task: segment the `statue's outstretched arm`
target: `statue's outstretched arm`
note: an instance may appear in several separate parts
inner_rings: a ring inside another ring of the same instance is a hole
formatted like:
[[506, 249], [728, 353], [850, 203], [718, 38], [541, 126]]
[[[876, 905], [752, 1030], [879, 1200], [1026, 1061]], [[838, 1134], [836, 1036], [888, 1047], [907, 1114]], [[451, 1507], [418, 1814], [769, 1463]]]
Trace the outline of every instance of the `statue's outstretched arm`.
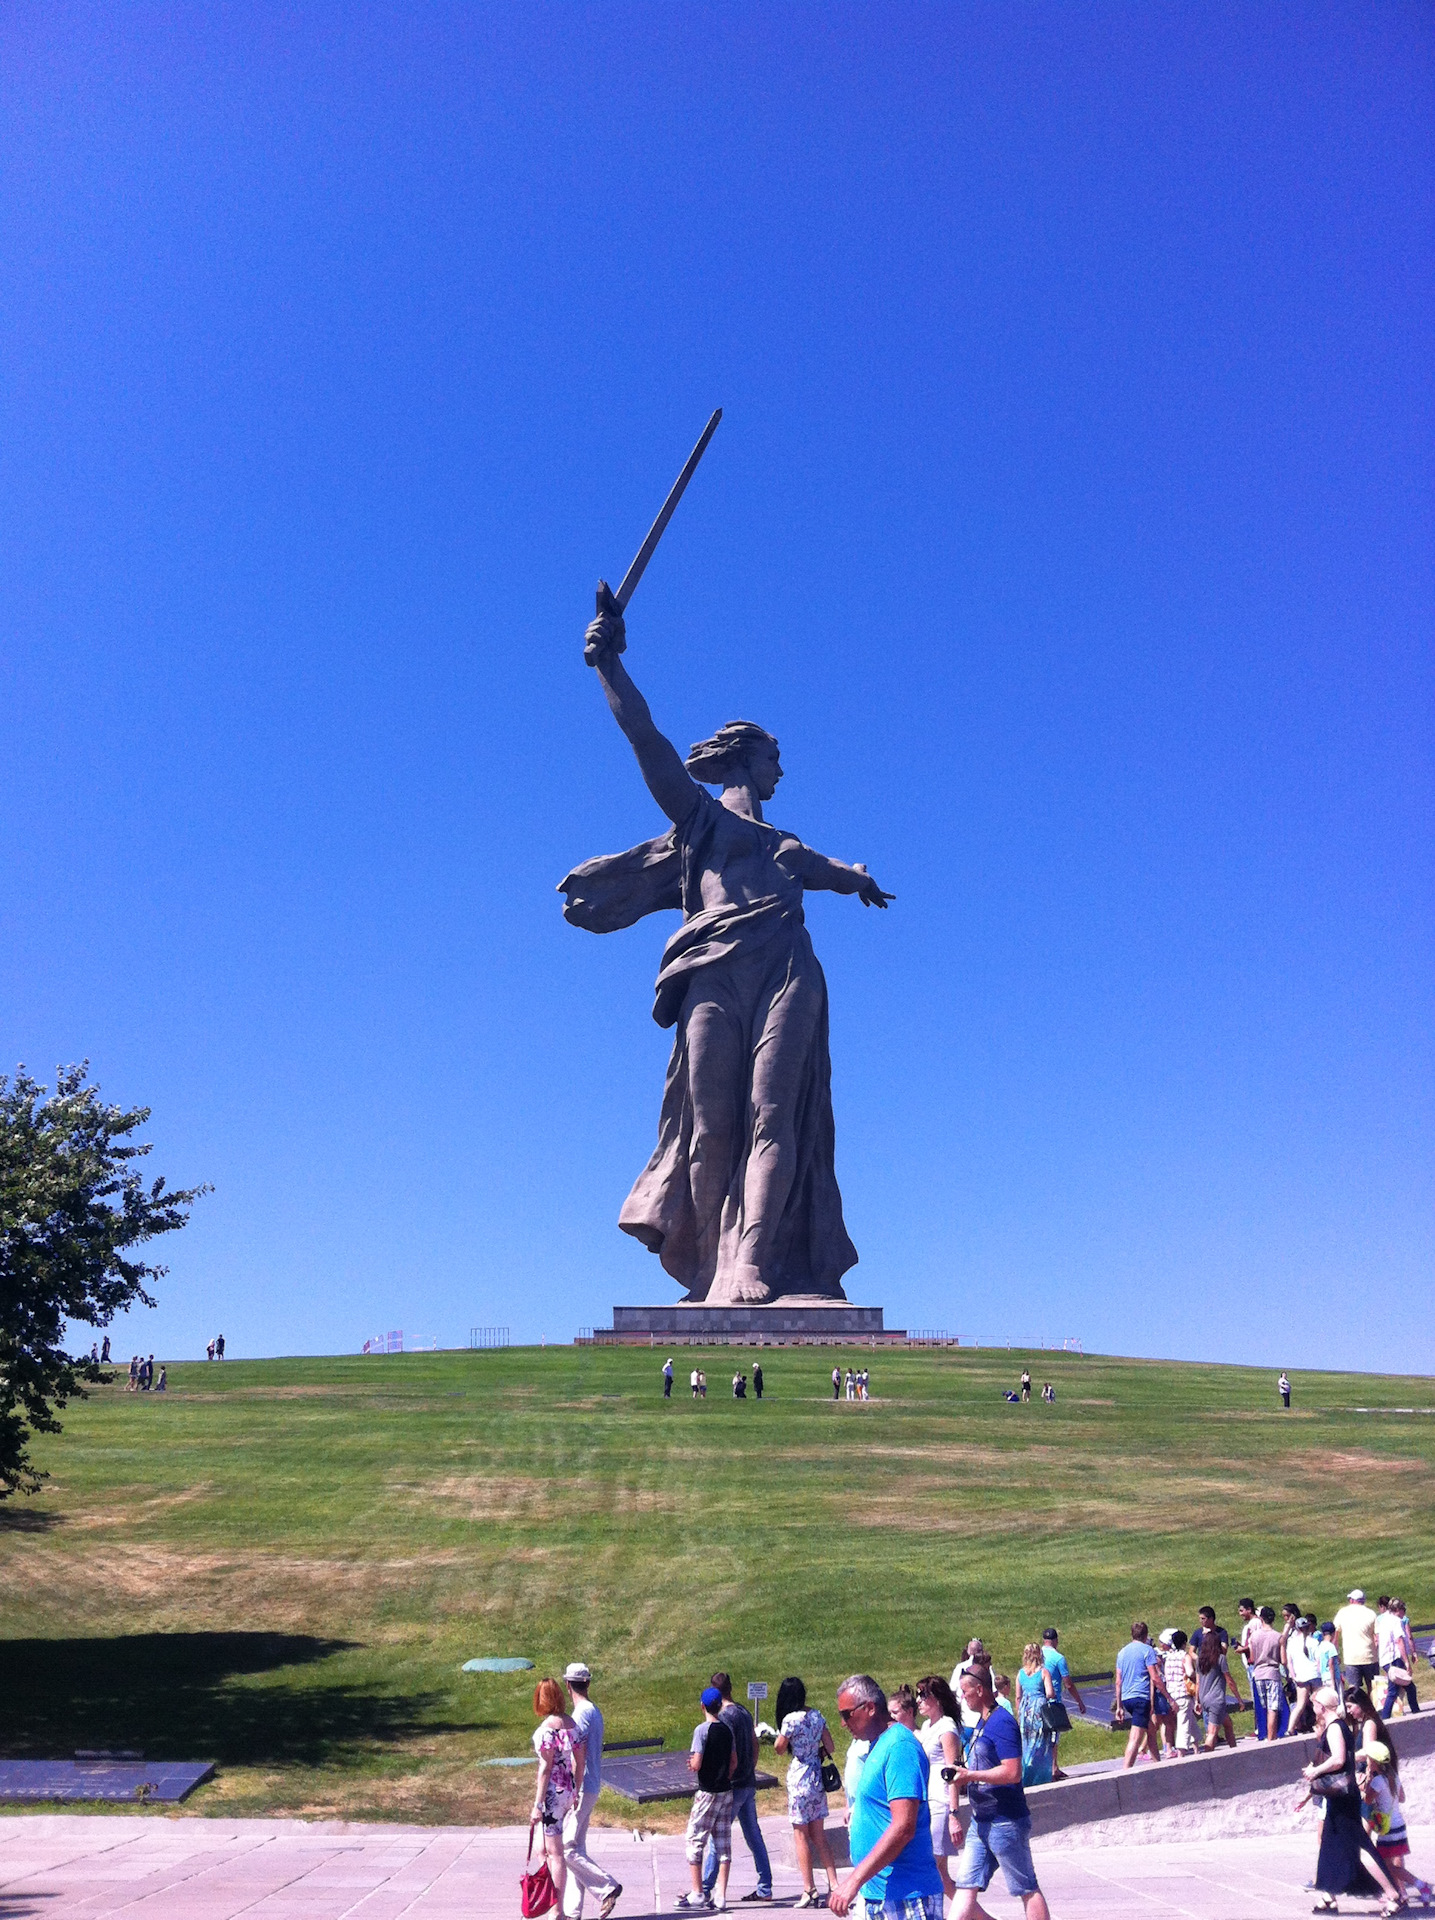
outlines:
[[599, 589], [599, 613], [585, 633], [585, 659], [595, 669], [614, 717], [634, 749], [644, 780], [658, 805], [675, 825], [685, 821], [696, 803], [699, 790], [674, 746], [655, 726], [647, 703], [619, 658], [626, 645], [623, 617], [605, 585]]
[[810, 848], [805, 848], [801, 876], [804, 888], [811, 890], [826, 890], [841, 894], [858, 896], [866, 906], [876, 906], [884, 909], [896, 896], [883, 891], [861, 862], [850, 865], [821, 854]]

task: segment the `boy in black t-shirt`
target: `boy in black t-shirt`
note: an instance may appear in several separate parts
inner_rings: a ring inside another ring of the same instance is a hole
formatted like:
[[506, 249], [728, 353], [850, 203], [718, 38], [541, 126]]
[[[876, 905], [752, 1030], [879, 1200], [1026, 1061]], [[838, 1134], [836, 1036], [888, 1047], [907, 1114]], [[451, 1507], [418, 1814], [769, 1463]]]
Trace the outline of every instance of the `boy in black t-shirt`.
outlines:
[[717, 1861], [716, 1894], [711, 1904], [721, 1911], [726, 1907], [726, 1893], [731, 1864], [731, 1832], [733, 1799], [731, 1783], [738, 1758], [731, 1729], [720, 1719], [723, 1697], [717, 1686], [710, 1686], [700, 1695], [704, 1718], [695, 1729], [688, 1761], [689, 1770], [697, 1775], [697, 1786], [686, 1834], [686, 1852], [692, 1884], [690, 1893], [679, 1896], [675, 1904], [678, 1909], [705, 1909], [710, 1903], [702, 1888], [702, 1858], [707, 1841], [711, 1838]]

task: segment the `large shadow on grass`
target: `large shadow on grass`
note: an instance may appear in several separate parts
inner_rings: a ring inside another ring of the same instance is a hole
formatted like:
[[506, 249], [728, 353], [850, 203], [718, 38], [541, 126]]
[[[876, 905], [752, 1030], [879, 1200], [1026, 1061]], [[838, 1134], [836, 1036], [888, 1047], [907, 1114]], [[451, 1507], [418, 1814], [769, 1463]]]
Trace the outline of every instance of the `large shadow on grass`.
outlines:
[[139, 1749], [148, 1758], [205, 1758], [233, 1764], [343, 1765], [415, 1736], [467, 1731], [494, 1723], [444, 1720], [437, 1713], [442, 1697], [432, 1693], [387, 1693], [324, 1675], [324, 1664], [362, 1644], [353, 1641], [263, 1632], [194, 1632], [0, 1642], [7, 1670], [3, 1747], [8, 1757], [67, 1757], [79, 1749]]

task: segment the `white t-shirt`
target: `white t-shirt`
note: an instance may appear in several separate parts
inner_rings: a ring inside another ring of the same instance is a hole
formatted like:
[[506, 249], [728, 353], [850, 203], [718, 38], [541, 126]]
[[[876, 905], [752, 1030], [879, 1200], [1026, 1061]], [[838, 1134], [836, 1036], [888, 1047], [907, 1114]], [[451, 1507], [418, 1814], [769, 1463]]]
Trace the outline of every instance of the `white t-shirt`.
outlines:
[[575, 1746], [583, 1746], [585, 1753], [585, 1767], [582, 1787], [583, 1797], [595, 1795], [601, 1790], [604, 1725], [603, 1715], [594, 1703], [574, 1694], [570, 1716], [578, 1729]]
[[1377, 1664], [1376, 1639], [1375, 1633], [1377, 1616], [1372, 1609], [1362, 1603], [1348, 1602], [1336, 1614], [1333, 1621], [1338, 1637], [1342, 1658], [1346, 1667], [1361, 1665], [1372, 1666]]
[[961, 1760], [961, 1749], [956, 1724], [950, 1716], [943, 1715], [937, 1721], [924, 1724], [915, 1731], [929, 1762], [929, 1805], [946, 1811], [948, 1805], [946, 1784], [941, 1777], [941, 1767], [950, 1764], [942, 1745], [942, 1736], [949, 1733], [958, 1739], [958, 1765]]
[[979, 1725], [983, 1716], [980, 1711], [972, 1709], [967, 1703], [960, 1687], [960, 1680], [963, 1673], [969, 1670], [972, 1664], [970, 1660], [964, 1660], [957, 1665], [951, 1677], [951, 1690], [960, 1704], [962, 1727], [971, 1728]]
[[1402, 1661], [1404, 1653], [1404, 1634], [1403, 1623], [1397, 1614], [1387, 1611], [1377, 1615], [1375, 1627], [1378, 1648], [1379, 1664], [1383, 1667]]
[[1286, 1662], [1291, 1681], [1297, 1685], [1312, 1685], [1319, 1677], [1318, 1665], [1310, 1649], [1310, 1638], [1299, 1629], [1294, 1629], [1286, 1640]]

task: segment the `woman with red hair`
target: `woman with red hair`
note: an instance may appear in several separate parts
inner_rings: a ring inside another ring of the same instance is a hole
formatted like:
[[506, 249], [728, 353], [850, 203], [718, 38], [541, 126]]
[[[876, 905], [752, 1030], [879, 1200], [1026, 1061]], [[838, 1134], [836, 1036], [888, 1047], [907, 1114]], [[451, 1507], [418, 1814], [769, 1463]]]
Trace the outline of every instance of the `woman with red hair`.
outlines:
[[576, 1738], [577, 1726], [565, 1710], [564, 1692], [557, 1679], [543, 1678], [535, 1688], [532, 1710], [541, 1718], [532, 1740], [539, 1763], [530, 1825], [542, 1824], [544, 1849], [557, 1897], [558, 1911], [562, 1910], [567, 1871], [563, 1847], [563, 1829], [566, 1816], [580, 1800], [586, 1748]]

